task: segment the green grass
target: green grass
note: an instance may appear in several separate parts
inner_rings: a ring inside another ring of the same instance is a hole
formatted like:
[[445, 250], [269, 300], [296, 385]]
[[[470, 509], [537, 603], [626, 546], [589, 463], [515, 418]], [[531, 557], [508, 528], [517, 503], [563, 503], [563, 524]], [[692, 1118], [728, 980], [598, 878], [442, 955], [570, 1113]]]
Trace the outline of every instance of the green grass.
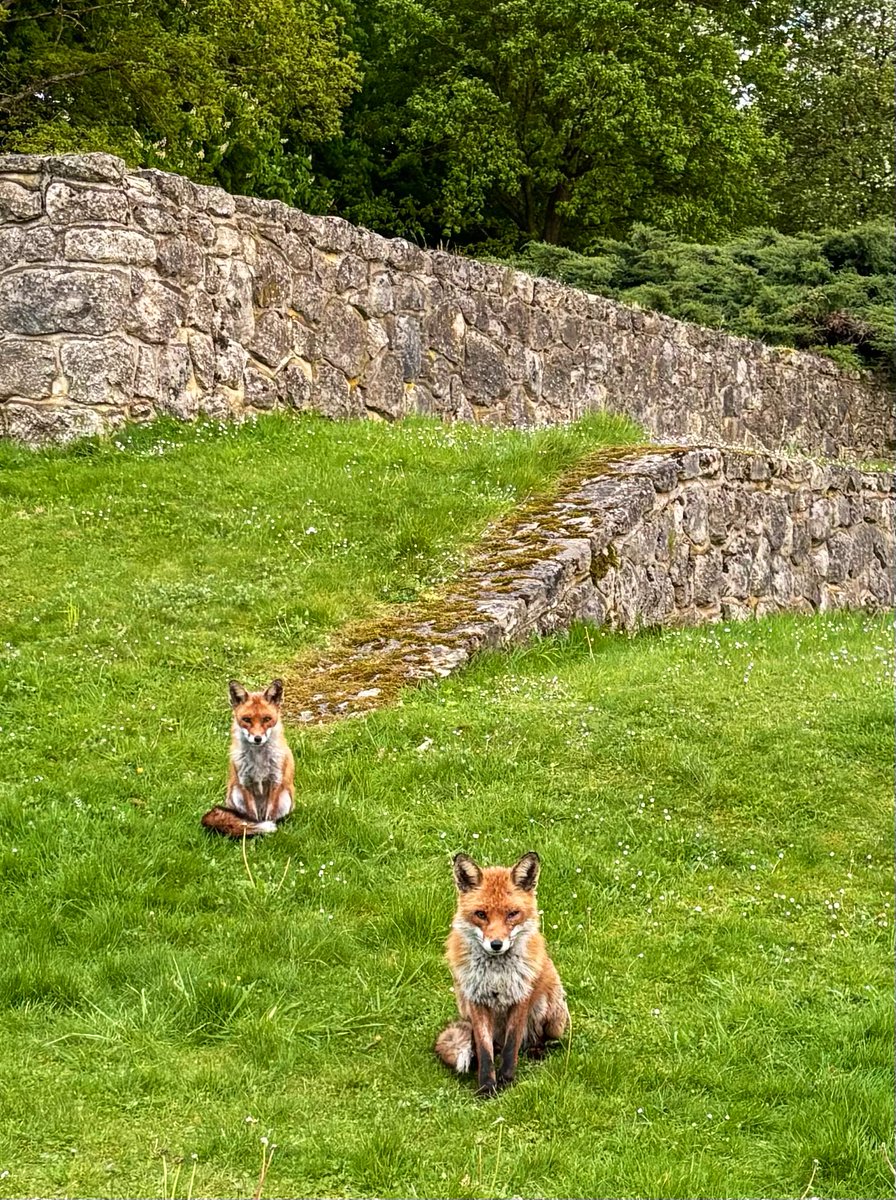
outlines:
[[[891, 1193], [892, 1097], [892, 639], [886, 619], [838, 615], [625, 638], [580, 630], [509, 655], [485, 657], [466, 673], [362, 721], [291, 733], [300, 776], [298, 811], [275, 837], [245, 847], [204, 836], [197, 817], [221, 793], [226, 753], [225, 677], [266, 671], [349, 615], [423, 586], [455, 565], [461, 544], [516, 494], [546, 481], [595, 437], [572, 428], [546, 438], [438, 429], [271, 421], [234, 433], [178, 433], [179, 449], [141, 432], [127, 451], [7, 456], [1, 487], [6, 578], [2, 603], [0, 862], [0, 1196], [252, 1196], [265, 1138], [276, 1145], [264, 1196], [881, 1197]], [[449, 854], [462, 848], [491, 863], [537, 848], [545, 861], [540, 893], [548, 942], [570, 995], [572, 1039], [544, 1064], [522, 1064], [518, 1086], [486, 1105], [436, 1063], [429, 1047], [454, 1008], [441, 949], [454, 906]], [[398, 516], [427, 541], [426, 563], [391, 551]], [[385, 461], [402, 462], [387, 490], [379, 483]]]

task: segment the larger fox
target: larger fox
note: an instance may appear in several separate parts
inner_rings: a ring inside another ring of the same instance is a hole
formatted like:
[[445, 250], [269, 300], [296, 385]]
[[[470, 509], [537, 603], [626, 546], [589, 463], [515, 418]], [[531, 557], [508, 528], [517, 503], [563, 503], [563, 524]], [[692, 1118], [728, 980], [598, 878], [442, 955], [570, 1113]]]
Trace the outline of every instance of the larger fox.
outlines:
[[249, 692], [233, 679], [228, 684], [232, 715], [229, 774], [225, 806], [214, 807], [202, 817], [202, 824], [207, 828], [232, 837], [256, 836], [276, 832], [277, 822], [288, 815], [293, 806], [294, 786], [294, 759], [285, 738], [280, 714], [283, 692], [282, 680], [276, 679], [262, 692]]
[[468, 855], [458, 854], [454, 860], [454, 875], [457, 888], [457, 908], [446, 949], [461, 1019], [450, 1024], [438, 1037], [434, 1050], [444, 1063], [461, 1074], [478, 1068], [478, 1092], [486, 1096], [513, 1082], [521, 1049], [534, 1058], [543, 1057], [548, 1041], [560, 1038], [568, 1027], [569, 1015], [563, 988], [540, 931], [535, 891], [540, 868], [539, 856], [530, 851], [512, 867], [481, 868]]

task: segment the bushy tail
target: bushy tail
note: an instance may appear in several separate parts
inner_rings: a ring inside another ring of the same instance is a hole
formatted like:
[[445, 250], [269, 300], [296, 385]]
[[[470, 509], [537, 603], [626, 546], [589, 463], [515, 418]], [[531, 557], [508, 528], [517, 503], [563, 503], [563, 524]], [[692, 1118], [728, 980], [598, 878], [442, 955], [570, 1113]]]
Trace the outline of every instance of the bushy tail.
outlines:
[[448, 1025], [439, 1036], [435, 1044], [435, 1053], [446, 1065], [460, 1073], [465, 1073], [472, 1069], [475, 1058], [472, 1026], [468, 1020], [458, 1020]]
[[215, 807], [201, 817], [201, 825], [210, 830], [234, 838], [252, 837], [276, 832], [277, 826], [274, 821], [251, 821], [230, 810], [220, 807]]

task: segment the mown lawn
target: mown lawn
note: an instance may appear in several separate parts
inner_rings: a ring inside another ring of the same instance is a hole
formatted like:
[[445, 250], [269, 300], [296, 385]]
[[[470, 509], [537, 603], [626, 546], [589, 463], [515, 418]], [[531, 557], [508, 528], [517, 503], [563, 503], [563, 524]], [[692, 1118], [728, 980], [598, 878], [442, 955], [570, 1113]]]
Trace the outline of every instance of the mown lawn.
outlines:
[[[882, 1197], [892, 1193], [893, 706], [890, 623], [853, 614], [624, 638], [581, 629], [513, 654], [483, 658], [469, 672], [361, 721], [291, 733], [300, 775], [298, 811], [275, 837], [245, 847], [204, 836], [197, 817], [218, 796], [226, 752], [225, 679], [233, 673], [260, 679], [347, 616], [414, 592], [455, 567], [460, 546], [515, 496], [546, 481], [601, 434], [594, 426], [540, 435], [272, 421], [235, 433], [177, 433], [180, 448], [144, 431], [123, 451], [6, 457], [0, 487], [5, 564], [0, 704], [0, 1196], [252, 1196], [265, 1146], [276, 1145], [263, 1196], [602, 1197]], [[430, 1042], [454, 1009], [440, 949], [454, 908], [449, 855], [462, 847], [488, 863], [540, 851], [545, 931], [571, 1000], [573, 1037], [544, 1064], [522, 1066], [518, 1086], [486, 1104], [433, 1060]]]

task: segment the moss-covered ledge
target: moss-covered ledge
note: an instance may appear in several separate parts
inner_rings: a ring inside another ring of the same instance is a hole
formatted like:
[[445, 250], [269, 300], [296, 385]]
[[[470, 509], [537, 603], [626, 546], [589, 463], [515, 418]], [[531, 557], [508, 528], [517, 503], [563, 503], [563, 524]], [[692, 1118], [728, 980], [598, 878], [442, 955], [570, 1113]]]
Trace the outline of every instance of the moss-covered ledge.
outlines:
[[622, 629], [745, 618], [780, 611], [809, 612], [844, 607], [878, 610], [894, 603], [893, 474], [709, 447], [628, 447], [588, 457], [549, 494], [534, 497], [490, 528], [462, 576], [415, 604], [395, 609], [377, 620], [348, 628], [324, 655], [297, 663], [289, 675], [289, 717], [302, 722], [317, 723], [379, 707], [408, 685], [449, 675], [481, 649], [508, 646], [582, 619]]

